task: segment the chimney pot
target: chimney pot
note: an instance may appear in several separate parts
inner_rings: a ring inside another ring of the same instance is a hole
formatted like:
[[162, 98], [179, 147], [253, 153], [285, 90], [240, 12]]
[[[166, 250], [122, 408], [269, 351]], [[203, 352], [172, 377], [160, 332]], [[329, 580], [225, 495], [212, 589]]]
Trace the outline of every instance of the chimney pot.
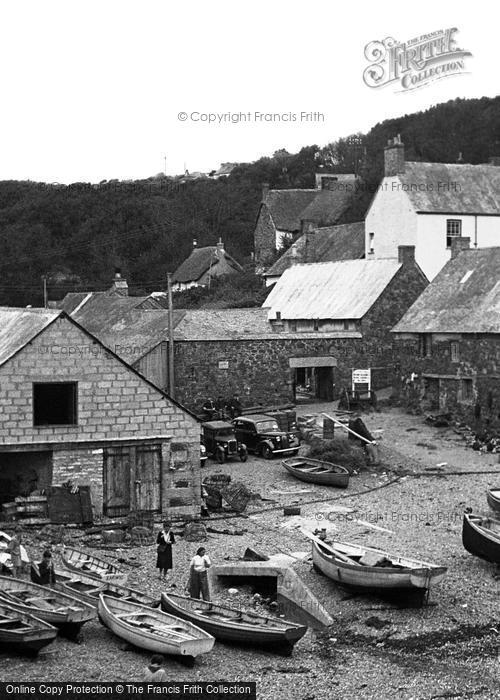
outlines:
[[269, 192], [270, 186], [268, 182], [262, 184], [262, 202], [265, 202], [268, 194]]
[[413, 264], [415, 261], [415, 246], [409, 245], [399, 245], [398, 248], [398, 262], [404, 264], [402, 265]]
[[112, 286], [109, 291], [118, 294], [122, 296], [128, 296], [128, 284], [126, 279], [122, 278], [121, 273], [121, 268], [115, 268], [115, 273]]
[[470, 237], [453, 237], [451, 240], [451, 259], [455, 258], [459, 255], [461, 251], [470, 249]]
[[386, 177], [393, 176], [405, 172], [405, 165], [404, 144], [402, 143], [400, 135], [399, 135], [393, 139], [389, 139], [388, 144], [384, 149], [384, 173]]

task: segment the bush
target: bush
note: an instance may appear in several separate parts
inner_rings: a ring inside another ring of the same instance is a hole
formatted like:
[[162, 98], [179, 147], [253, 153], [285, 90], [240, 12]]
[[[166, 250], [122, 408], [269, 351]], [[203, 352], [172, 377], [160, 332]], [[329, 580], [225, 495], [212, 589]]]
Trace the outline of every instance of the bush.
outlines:
[[346, 467], [350, 472], [363, 469], [366, 465], [366, 461], [364, 451], [362, 447], [347, 440], [324, 440], [316, 438], [311, 442], [311, 446], [307, 456], [308, 457], [337, 464]]

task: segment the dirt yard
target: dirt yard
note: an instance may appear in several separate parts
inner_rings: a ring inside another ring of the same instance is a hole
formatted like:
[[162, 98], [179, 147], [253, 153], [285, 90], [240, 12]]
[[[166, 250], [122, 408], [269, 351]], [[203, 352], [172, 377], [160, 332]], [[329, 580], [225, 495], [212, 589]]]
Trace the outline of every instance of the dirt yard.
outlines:
[[[422, 418], [406, 415], [393, 408], [364, 416], [367, 427], [381, 435], [382, 466], [353, 475], [346, 491], [300, 483], [283, 470], [279, 458], [268, 461], [252, 457], [246, 463], [230, 462], [221, 467], [209, 461], [203, 473], [226, 471], [267, 500], [254, 500], [243, 518], [213, 516], [207, 524], [218, 529], [245, 530], [241, 535], [209, 534], [206, 546], [215, 564], [237, 560], [250, 545], [268, 554], [309, 552], [310, 546], [298, 528], [302, 524], [327, 528], [332, 536], [448, 566], [447, 576], [423, 607], [403, 607], [390, 601], [345, 591], [313, 570], [310, 559], [297, 557], [295, 570], [336, 620], [332, 627], [320, 633], [309, 630], [289, 658], [219, 644], [190, 669], [169, 658], [167, 667], [172, 680], [190, 681], [237, 680], [258, 681], [258, 698], [278, 700], [323, 700], [342, 697], [423, 699], [498, 697], [500, 676], [500, 584], [495, 567], [468, 554], [461, 545], [462, 512], [466, 506], [487, 513], [485, 488], [500, 484], [500, 465], [497, 454], [482, 454], [466, 448], [463, 439], [450, 428], [435, 428], [425, 425]], [[0, 658], [0, 680], [91, 680], [124, 681], [140, 680], [150, 654], [129, 648], [96, 621], [85, 625], [81, 645], [58, 639], [35, 661], [4, 655]], [[162, 589], [155, 572], [155, 547], [127, 549], [124, 555], [136, 558], [142, 568], [130, 568], [130, 585], [156, 593]], [[181, 593], [186, 585], [188, 562], [198, 545], [179, 538], [174, 548], [173, 582]], [[301, 517], [284, 517], [282, 505], [301, 505]], [[235, 598], [251, 605], [252, 588], [243, 585]], [[301, 407], [303, 414], [318, 414], [331, 409], [331, 405]], [[45, 544], [28, 535], [30, 553], [39, 554]], [[124, 552], [101, 551], [112, 559]]]

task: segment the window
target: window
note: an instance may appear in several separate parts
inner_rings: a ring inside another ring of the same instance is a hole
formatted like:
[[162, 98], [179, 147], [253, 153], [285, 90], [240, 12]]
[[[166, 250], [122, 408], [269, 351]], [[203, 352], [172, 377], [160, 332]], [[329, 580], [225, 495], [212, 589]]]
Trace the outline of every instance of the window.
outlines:
[[431, 357], [432, 342], [432, 338], [431, 334], [421, 334], [419, 340], [419, 353], [421, 357]]
[[374, 252], [374, 232], [370, 232], [369, 235], [369, 253], [373, 254]]
[[319, 329], [319, 321], [318, 319], [314, 319], [313, 322], [313, 329], [314, 331], [318, 331]]
[[452, 239], [461, 236], [462, 226], [462, 221], [454, 219], [448, 219], [446, 222], [446, 248], [451, 250], [452, 243]]
[[77, 425], [77, 382], [54, 382], [52, 383], [33, 383], [33, 422], [34, 426], [56, 425]]
[[451, 362], [459, 362], [459, 344], [457, 341], [453, 341], [451, 342], [450, 343], [450, 356]]
[[468, 402], [473, 400], [473, 379], [461, 379], [461, 401]]
[[294, 321], [289, 321], [289, 331], [292, 332], [296, 332], [297, 330], [297, 323], [294, 319]]

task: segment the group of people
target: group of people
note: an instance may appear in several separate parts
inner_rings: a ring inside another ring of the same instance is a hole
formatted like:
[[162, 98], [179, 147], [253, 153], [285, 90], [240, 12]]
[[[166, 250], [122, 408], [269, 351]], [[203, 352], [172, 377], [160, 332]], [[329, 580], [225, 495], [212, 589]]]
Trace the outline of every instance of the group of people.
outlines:
[[[42, 585], [49, 585], [56, 581], [55, 570], [51, 551], [47, 548], [43, 553], [41, 562], [37, 563], [31, 562], [31, 577], [35, 583]], [[22, 533], [21, 528], [17, 526], [11, 539], [8, 544], [7, 549], [10, 555], [12, 567], [12, 574], [15, 578], [24, 575], [27, 562], [23, 562], [22, 553]]]
[[[198, 599], [201, 597], [206, 601], [210, 601], [210, 595], [208, 577], [208, 570], [211, 565], [211, 561], [204, 547], [199, 547], [196, 553], [192, 558], [190, 562], [188, 588], [190, 597]], [[172, 545], [175, 544], [175, 538], [169, 521], [165, 521], [162, 528], [157, 537], [157, 558], [156, 567], [159, 571], [159, 580], [167, 581], [168, 572], [173, 569]]]
[[233, 419], [241, 415], [242, 410], [242, 406], [239, 395], [240, 394], [234, 393], [231, 399], [225, 400], [222, 396], [218, 396], [215, 401], [211, 398], [209, 398], [203, 403], [202, 410], [207, 421], [217, 419], [223, 420], [227, 418]]

